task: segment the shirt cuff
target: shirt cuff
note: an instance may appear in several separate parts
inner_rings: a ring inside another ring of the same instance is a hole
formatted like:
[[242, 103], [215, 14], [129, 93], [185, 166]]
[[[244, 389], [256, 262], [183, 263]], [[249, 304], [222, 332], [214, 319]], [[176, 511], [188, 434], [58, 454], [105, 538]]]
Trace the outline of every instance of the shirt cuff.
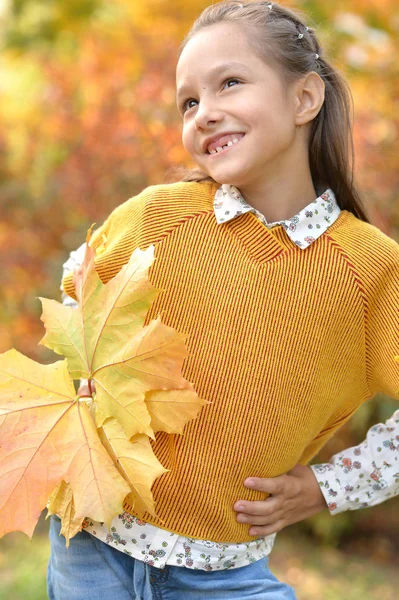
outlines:
[[350, 509], [345, 496], [346, 492], [336, 474], [334, 467], [330, 463], [310, 465], [310, 467], [319, 485], [331, 515], [335, 515]]

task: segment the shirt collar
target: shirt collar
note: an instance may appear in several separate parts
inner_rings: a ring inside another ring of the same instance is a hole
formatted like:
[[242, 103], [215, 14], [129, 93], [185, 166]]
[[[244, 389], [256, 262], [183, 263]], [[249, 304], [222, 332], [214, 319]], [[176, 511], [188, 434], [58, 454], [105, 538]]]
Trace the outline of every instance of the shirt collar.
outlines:
[[248, 212], [252, 212], [269, 229], [277, 225], [282, 225], [293, 242], [302, 249], [306, 248], [319, 238], [335, 221], [339, 217], [341, 210], [331, 189], [327, 190], [293, 217], [286, 220], [268, 223], [264, 215], [248, 204], [237, 187], [223, 183], [217, 190], [214, 199], [214, 212], [218, 224], [223, 224]]

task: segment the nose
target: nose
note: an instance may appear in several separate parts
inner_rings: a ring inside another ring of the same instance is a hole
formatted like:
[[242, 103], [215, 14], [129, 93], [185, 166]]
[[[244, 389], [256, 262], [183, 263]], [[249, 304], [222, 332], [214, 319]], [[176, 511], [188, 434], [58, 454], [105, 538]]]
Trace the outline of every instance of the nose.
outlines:
[[213, 107], [208, 103], [201, 102], [199, 106], [194, 119], [195, 127], [197, 131], [206, 129], [211, 127], [222, 119], [221, 111], [214, 107]]

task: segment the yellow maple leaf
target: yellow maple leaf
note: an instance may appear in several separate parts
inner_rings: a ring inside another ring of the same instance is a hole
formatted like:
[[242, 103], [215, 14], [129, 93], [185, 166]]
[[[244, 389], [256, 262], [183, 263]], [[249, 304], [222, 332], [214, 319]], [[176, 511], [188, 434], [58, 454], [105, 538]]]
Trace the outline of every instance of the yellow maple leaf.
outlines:
[[130, 491], [128, 484], [119, 473], [100, 440], [86, 404], [76, 398], [74, 386], [68, 374], [66, 360], [50, 365], [40, 365], [13, 349], [0, 356], [0, 537], [10, 531], [22, 531], [31, 537], [38, 519], [55, 487], [63, 480], [68, 482], [74, 494], [76, 518], [82, 519], [88, 514], [95, 520], [109, 522], [120, 509], [124, 498]]
[[185, 423], [189, 420], [196, 418], [198, 412], [197, 403], [197, 396], [195, 392], [189, 389], [183, 389], [181, 390], [176, 390], [172, 393], [161, 390], [157, 390], [151, 391], [146, 394], [146, 405], [151, 417], [151, 426], [154, 432], [163, 431], [167, 433], [177, 433], [182, 434]]
[[110, 417], [99, 430], [100, 437], [111, 456], [113, 456], [120, 472], [129, 483], [132, 491], [129, 495], [129, 500], [134, 510], [142, 516], [146, 512], [155, 515], [155, 505], [151, 491], [151, 487], [156, 478], [168, 471], [161, 464], [156, 457], [147, 436], [140, 434], [136, 435], [129, 441], [120, 425], [116, 419]]
[[148, 281], [148, 270], [154, 259], [154, 250], [153, 245], [144, 252], [138, 248], [132, 255], [130, 260], [107, 285], [103, 285], [94, 267], [94, 251], [87, 245], [84, 261], [74, 280], [79, 303], [78, 310], [53, 300], [40, 298], [43, 308], [42, 318], [47, 332], [40, 343], [67, 358], [69, 371], [73, 379], [88, 378], [95, 369], [102, 365], [104, 358], [117, 354], [127, 341], [143, 324], [147, 313], [158, 292]]
[[79, 309], [66, 307], [53, 300], [42, 299], [43, 309], [42, 319], [46, 329], [42, 344], [67, 357], [69, 369], [73, 377], [83, 377], [93, 380], [96, 385], [96, 423], [99, 428], [107, 418], [114, 417], [120, 422], [128, 438], [138, 434], [145, 434], [154, 437], [150, 413], [145, 402], [146, 393], [152, 390], [191, 390], [190, 400], [194, 403], [187, 411], [188, 404], [181, 404], [181, 411], [175, 413], [175, 432], [181, 432], [184, 425], [193, 416], [193, 405], [195, 415], [205, 402], [197, 397], [191, 384], [182, 377], [181, 366], [187, 354], [184, 335], [163, 324], [159, 318], [154, 320], [147, 326], [143, 327], [146, 313], [158, 292], [148, 281], [148, 271], [154, 259], [154, 247], [150, 246], [146, 251], [135, 250], [129, 261], [114, 278], [104, 285], [99, 278], [94, 268], [94, 251], [87, 245], [85, 259], [75, 279], [76, 294], [79, 300]]
[[82, 530], [82, 520], [80, 517], [76, 517], [74, 500], [72, 491], [69, 485], [63, 480], [52, 493], [49, 499], [47, 507], [47, 518], [51, 515], [56, 515], [61, 518], [62, 524], [60, 532], [66, 539], [66, 545], [68, 548], [70, 539]]
[[[88, 244], [84, 260], [74, 279], [79, 305], [76, 310], [43, 298], [43, 321], [47, 332], [40, 343], [67, 357], [65, 361], [43, 366], [12, 350], [0, 356], [0, 537], [10, 531], [21, 530], [31, 536], [40, 513], [47, 503], [50, 514], [58, 514], [62, 520], [62, 531], [67, 541], [81, 529], [83, 518], [89, 518], [109, 525], [113, 517], [122, 512], [124, 499], [128, 498], [135, 511], [155, 514], [155, 505], [151, 490], [154, 479], [166, 472], [154, 454], [148, 437], [161, 430], [171, 433], [182, 433], [185, 423], [196, 417], [206, 401], [199, 398], [190, 383], [182, 377], [181, 367], [187, 354], [184, 335], [163, 324], [159, 317], [144, 327], [147, 312], [158, 293], [148, 280], [148, 271], [154, 260], [154, 248], [136, 250], [117, 276], [104, 285], [95, 271], [94, 253]], [[75, 395], [73, 379], [84, 377], [95, 382], [96, 394], [82, 400]]]

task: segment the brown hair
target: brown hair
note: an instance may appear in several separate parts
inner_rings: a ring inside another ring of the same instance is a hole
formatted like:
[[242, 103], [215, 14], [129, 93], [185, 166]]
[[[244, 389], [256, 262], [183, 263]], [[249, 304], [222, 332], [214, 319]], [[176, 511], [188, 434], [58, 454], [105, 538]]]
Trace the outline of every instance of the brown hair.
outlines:
[[[237, 0], [226, 0], [207, 7], [197, 19], [181, 45], [181, 52], [195, 34], [204, 28], [220, 23], [238, 23], [246, 28], [249, 34], [248, 38], [256, 53], [278, 70], [287, 88], [293, 82], [307, 73], [313, 71], [317, 72], [325, 84], [325, 100], [319, 113], [312, 123], [309, 141], [309, 159], [311, 174], [316, 191], [319, 196], [329, 187], [334, 191], [340, 208], [351, 212], [363, 221], [370, 222], [353, 179], [354, 151], [350, 109], [353, 107], [353, 100], [348, 84], [333, 66], [325, 59], [314, 29], [306, 26], [305, 18], [301, 13], [287, 9], [278, 4], [257, 0], [252, 2]], [[180, 169], [174, 171], [181, 181], [214, 182], [212, 178], [199, 169]]]

